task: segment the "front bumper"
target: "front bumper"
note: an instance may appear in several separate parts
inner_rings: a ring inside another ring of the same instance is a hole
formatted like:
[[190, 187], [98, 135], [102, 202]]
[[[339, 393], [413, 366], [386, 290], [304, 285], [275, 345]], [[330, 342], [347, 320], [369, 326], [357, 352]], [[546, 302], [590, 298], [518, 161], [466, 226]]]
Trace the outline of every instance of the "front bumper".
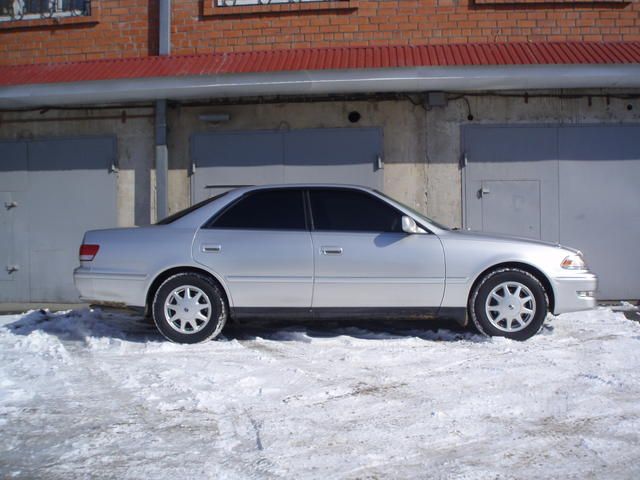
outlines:
[[146, 288], [148, 276], [144, 274], [127, 273], [93, 269], [82, 266], [74, 269], [74, 283], [80, 294], [81, 300], [91, 303], [102, 304], [113, 304], [140, 307], [144, 307], [146, 299]]
[[[553, 314], [558, 314], [592, 309], [596, 307], [596, 302], [595, 293], [597, 289], [597, 276], [591, 273], [576, 273], [575, 275], [567, 276], [559, 276], [551, 279], [555, 298]], [[591, 295], [586, 295], [585, 292], [592, 292]]]

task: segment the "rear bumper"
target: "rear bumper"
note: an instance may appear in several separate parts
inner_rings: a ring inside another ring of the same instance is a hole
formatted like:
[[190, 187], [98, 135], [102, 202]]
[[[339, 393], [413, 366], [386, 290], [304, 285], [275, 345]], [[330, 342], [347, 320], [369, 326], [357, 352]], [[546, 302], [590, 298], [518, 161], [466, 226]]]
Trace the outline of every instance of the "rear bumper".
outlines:
[[[591, 273], [585, 273], [572, 276], [554, 277], [552, 280], [555, 296], [555, 303], [553, 313], [558, 314], [592, 309], [596, 307], [596, 301], [595, 294], [597, 287], [597, 276]], [[591, 292], [590, 296], [584, 292]]]
[[146, 296], [146, 287], [148, 278], [146, 274], [127, 273], [98, 270], [93, 270], [86, 267], [79, 267], [74, 270], [74, 283], [80, 294], [81, 300], [89, 303], [144, 307]]

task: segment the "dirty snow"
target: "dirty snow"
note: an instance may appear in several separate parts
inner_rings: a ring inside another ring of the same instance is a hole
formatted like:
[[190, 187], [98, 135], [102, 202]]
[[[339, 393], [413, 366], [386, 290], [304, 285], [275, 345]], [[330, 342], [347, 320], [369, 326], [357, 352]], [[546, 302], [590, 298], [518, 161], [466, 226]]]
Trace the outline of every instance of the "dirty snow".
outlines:
[[640, 324], [604, 307], [597, 311], [556, 316], [540, 334], [523, 344], [503, 339], [488, 340], [467, 332], [410, 327], [300, 326], [251, 327], [228, 330], [222, 340], [194, 346], [173, 345], [162, 340], [151, 325], [137, 317], [86, 310], [58, 313], [38, 312], [0, 317], [0, 478], [410, 478], [640, 478]]

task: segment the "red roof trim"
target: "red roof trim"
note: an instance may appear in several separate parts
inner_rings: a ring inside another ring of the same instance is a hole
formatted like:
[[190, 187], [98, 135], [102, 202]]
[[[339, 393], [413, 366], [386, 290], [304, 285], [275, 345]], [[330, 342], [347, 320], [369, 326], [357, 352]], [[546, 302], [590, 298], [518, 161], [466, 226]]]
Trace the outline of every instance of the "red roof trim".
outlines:
[[640, 64], [640, 42], [548, 42], [542, 43], [477, 44], [398, 46], [350, 47], [269, 51], [181, 56], [151, 57], [88, 61], [82, 62], [9, 66], [0, 67], [0, 86], [59, 83], [142, 78], [308, 70], [362, 69], [406, 67], [455, 66], [569, 64]]

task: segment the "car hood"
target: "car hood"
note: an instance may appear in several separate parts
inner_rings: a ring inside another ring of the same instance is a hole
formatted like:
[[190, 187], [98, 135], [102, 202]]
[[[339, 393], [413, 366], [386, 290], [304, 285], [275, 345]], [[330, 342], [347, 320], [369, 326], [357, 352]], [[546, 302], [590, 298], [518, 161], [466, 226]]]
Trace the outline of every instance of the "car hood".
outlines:
[[449, 230], [446, 234], [470, 240], [483, 241], [493, 241], [511, 243], [523, 243], [535, 245], [540, 245], [564, 249], [576, 253], [580, 252], [578, 250], [573, 248], [564, 246], [559, 243], [522, 237], [513, 236], [475, 231], [465, 230]]

